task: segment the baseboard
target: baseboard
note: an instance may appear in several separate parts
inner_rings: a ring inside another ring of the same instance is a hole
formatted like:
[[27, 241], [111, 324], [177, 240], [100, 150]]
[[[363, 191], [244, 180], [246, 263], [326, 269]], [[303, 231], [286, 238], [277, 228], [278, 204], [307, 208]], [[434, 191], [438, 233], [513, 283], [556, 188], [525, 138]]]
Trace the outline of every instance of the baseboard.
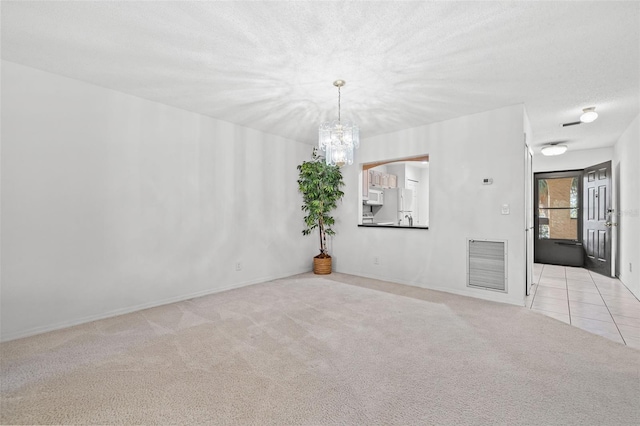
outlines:
[[458, 289], [447, 287], [435, 286], [418, 282], [378, 276], [342, 270], [337, 272], [368, 278], [416, 287], [421, 288], [449, 293], [484, 300], [518, 306], [525, 306], [524, 300], [515, 300], [507, 295], [490, 291], [485, 294], [477, 292], [472, 290]]
[[640, 300], [640, 294], [636, 294], [633, 289], [624, 282], [622, 277], [618, 274], [615, 278], [616, 278], [632, 293], [636, 299]]
[[269, 281], [309, 272], [312, 269], [301, 269], [296, 271], [291, 271], [286, 273], [263, 277], [241, 282], [226, 286], [187, 294], [160, 300], [127, 307], [110, 311], [73, 320], [65, 321], [45, 326], [33, 328], [17, 332], [5, 334], [0, 337], [0, 342], [5, 342], [71, 327], [91, 322], [152, 308], [191, 299], [205, 296]]

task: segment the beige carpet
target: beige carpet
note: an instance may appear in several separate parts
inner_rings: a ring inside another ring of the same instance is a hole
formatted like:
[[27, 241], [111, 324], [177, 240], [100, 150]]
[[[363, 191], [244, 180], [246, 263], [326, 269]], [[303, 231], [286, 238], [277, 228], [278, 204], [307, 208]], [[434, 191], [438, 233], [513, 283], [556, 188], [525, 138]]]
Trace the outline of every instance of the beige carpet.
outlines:
[[1, 344], [1, 420], [3, 424], [173, 424], [308, 425], [447, 424], [616, 425], [640, 423], [640, 352], [525, 309], [442, 293], [338, 274], [320, 278], [307, 274], [204, 297]]

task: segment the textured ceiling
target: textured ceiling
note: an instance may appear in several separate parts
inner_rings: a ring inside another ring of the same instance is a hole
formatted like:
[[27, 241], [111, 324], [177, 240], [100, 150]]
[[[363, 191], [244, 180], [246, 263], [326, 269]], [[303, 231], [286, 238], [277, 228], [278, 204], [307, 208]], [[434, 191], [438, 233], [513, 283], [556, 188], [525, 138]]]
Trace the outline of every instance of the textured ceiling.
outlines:
[[[640, 40], [640, 2], [155, 2], [2, 2], [2, 58], [299, 141], [315, 143], [318, 123], [337, 116], [337, 92], [332, 83], [338, 77], [347, 81], [342, 97], [343, 115], [357, 121], [363, 138], [523, 102], [532, 121], [535, 148], [547, 142], [566, 141], [572, 150], [612, 145], [639, 112]], [[582, 108], [595, 105], [601, 117], [594, 123], [564, 128], [559, 124], [577, 120]]]

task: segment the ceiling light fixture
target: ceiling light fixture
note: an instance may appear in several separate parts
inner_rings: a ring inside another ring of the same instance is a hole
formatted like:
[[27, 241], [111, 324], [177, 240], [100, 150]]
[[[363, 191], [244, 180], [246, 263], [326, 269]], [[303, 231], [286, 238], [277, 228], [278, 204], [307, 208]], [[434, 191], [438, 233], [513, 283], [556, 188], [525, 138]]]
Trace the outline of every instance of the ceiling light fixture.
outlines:
[[590, 108], [585, 108], [583, 109], [583, 113], [580, 117], [580, 121], [584, 123], [590, 123], [596, 120], [599, 114], [595, 112], [595, 107], [588, 107]]
[[566, 145], [562, 145], [555, 143], [551, 144], [549, 144], [541, 149], [541, 153], [546, 156], [554, 156], [563, 154], [567, 151], [567, 147]]
[[337, 80], [332, 84], [338, 88], [338, 119], [322, 123], [319, 128], [319, 140], [318, 145], [321, 151], [325, 152], [325, 156], [326, 164], [333, 165], [340, 167], [353, 164], [354, 150], [359, 147], [359, 129], [352, 121], [346, 120], [341, 120], [341, 88], [347, 83], [343, 80]]

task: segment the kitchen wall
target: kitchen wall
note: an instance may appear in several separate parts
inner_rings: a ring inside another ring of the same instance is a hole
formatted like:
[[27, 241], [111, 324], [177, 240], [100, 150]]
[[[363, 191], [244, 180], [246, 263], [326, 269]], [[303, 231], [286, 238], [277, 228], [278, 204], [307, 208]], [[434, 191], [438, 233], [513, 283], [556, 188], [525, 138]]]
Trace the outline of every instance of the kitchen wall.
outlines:
[[297, 165], [312, 155], [310, 146], [9, 62], [2, 62], [2, 138], [1, 189], [2, 198], [1, 249], [1, 339], [6, 340], [143, 308], [307, 271], [317, 250], [315, 238], [302, 236], [301, 198], [297, 190]]
[[420, 184], [422, 188], [421, 193], [425, 195], [419, 198], [419, 222], [420, 226], [429, 226], [429, 170], [428, 166], [421, 169]]
[[[412, 184], [408, 181], [412, 180], [418, 182], [417, 187], [417, 202], [414, 206], [414, 212], [413, 217], [415, 226], [428, 226], [429, 189], [429, 183], [428, 168], [412, 166], [410, 162], [405, 162], [400, 159], [400, 164], [392, 163], [386, 165], [375, 167], [374, 170], [392, 174], [397, 176], [397, 188], [409, 188]], [[376, 221], [380, 221], [380, 217], [374, 218]], [[367, 206], [363, 209], [368, 212]], [[374, 207], [374, 212], [377, 210]]]
[[[525, 279], [524, 142], [524, 106], [517, 105], [374, 137], [363, 139], [356, 160], [359, 164], [426, 154], [430, 156], [429, 229], [368, 228], [357, 226], [360, 213], [361, 169], [354, 165], [343, 169], [346, 184], [344, 201], [337, 210], [337, 235], [332, 239], [335, 270], [343, 272], [520, 305], [524, 304]], [[508, 294], [466, 287], [466, 254], [468, 238], [477, 239], [506, 240], [508, 248]], [[502, 204], [509, 204], [510, 214], [501, 215]], [[493, 178], [493, 185], [482, 185], [482, 178]], [[374, 264], [374, 257], [378, 257], [379, 264]]]
[[616, 271], [621, 281], [640, 299], [640, 163], [640, 115], [634, 120], [616, 143], [614, 149], [614, 158], [612, 163], [614, 178], [614, 208], [617, 213], [617, 260]]

